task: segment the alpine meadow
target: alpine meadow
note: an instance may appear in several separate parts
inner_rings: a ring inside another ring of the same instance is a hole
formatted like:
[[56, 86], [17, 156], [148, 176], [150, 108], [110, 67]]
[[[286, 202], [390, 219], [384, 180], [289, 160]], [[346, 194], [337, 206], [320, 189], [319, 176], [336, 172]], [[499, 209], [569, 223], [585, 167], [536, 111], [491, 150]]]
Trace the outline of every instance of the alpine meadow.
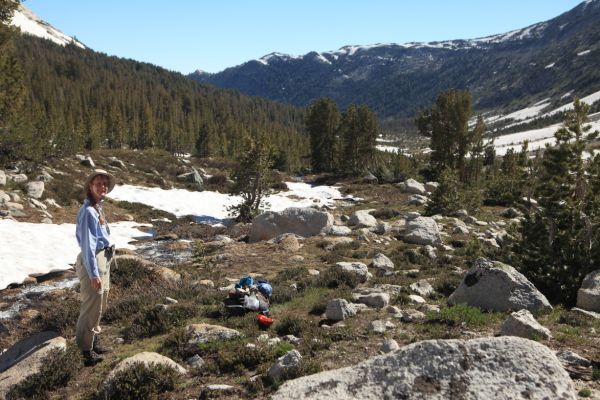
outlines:
[[[483, 28], [491, 12], [458, 0], [451, 10], [409, 2], [348, 3], [342, 20], [336, 1], [326, 4], [221, 4], [174, 1], [167, 7], [134, 2], [98, 4], [68, 0], [0, 0], [0, 400], [33, 399], [326, 399], [600, 399], [600, 55], [600, 0], [586, 0], [572, 6], [549, 0], [542, 6], [562, 12], [545, 21], [537, 0], [520, 5], [508, 0], [499, 6], [515, 16], [530, 15], [530, 25], [493, 34]], [[442, 16], [442, 33], [454, 38], [462, 32], [458, 16], [467, 13], [481, 37], [423, 42], [387, 43], [386, 30], [402, 38], [414, 10], [428, 11], [419, 21], [427, 30]], [[174, 62], [211, 59], [212, 43], [232, 54], [272, 46], [269, 53], [213, 73], [173, 71]], [[281, 53], [280, 45], [315, 47], [301, 56]], [[320, 51], [334, 37], [348, 37], [338, 50]], [[318, 37], [324, 20], [331, 34]], [[348, 44], [359, 33], [365, 44]], [[378, 33], [380, 44], [366, 44]], [[397, 27], [386, 22], [397, 14]]]

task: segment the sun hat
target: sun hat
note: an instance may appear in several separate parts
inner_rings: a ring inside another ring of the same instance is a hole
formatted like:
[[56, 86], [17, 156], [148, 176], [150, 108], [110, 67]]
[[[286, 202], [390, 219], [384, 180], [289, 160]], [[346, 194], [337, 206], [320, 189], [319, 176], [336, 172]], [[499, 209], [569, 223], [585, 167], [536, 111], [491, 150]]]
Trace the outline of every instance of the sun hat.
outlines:
[[94, 169], [90, 175], [86, 178], [86, 181], [84, 187], [87, 191], [87, 189], [92, 181], [95, 177], [101, 175], [106, 176], [109, 180], [109, 185], [107, 191], [107, 193], [112, 191], [115, 185], [115, 177], [111, 174], [105, 170], [101, 169]]

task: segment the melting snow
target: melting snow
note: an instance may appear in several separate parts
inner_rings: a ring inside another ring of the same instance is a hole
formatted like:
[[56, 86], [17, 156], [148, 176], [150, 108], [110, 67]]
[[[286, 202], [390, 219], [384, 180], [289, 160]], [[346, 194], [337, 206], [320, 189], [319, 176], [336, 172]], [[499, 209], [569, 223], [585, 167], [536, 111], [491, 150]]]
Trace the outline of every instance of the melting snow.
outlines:
[[586, 55], [590, 53], [590, 50], [587, 50], [577, 53], [577, 56], [582, 56]]
[[[2, 273], [0, 277], [0, 289], [6, 288], [10, 283], [21, 283], [28, 275], [40, 275], [55, 271], [68, 270], [74, 263], [79, 250], [75, 235], [75, 224], [39, 224], [19, 222], [8, 220], [0, 220], [0, 236], [3, 242], [0, 248], [0, 260], [2, 260]], [[112, 236], [118, 247], [133, 249], [130, 241], [150, 236], [136, 228], [143, 225], [132, 222], [124, 221], [110, 224]]]

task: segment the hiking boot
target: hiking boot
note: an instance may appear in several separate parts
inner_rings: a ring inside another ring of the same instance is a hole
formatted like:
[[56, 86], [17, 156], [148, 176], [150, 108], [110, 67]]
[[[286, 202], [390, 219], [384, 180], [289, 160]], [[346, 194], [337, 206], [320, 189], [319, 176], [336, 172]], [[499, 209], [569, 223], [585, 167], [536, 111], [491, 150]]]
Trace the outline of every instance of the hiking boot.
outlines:
[[95, 352], [96, 351], [90, 350], [92, 351], [83, 351], [84, 363], [85, 366], [93, 366], [100, 362], [104, 360], [104, 358], [100, 355]]
[[109, 353], [113, 351], [113, 349], [114, 348], [103, 345], [98, 335], [97, 334], [94, 338], [93, 342], [93, 346], [92, 350], [96, 353], [99, 354], [104, 354]]

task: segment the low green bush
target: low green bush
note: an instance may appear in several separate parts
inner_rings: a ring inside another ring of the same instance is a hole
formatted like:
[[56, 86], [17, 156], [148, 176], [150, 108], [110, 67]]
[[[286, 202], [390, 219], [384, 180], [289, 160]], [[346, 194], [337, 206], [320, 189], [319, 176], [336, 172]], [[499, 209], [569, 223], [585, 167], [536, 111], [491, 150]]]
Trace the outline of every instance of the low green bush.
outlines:
[[189, 319], [199, 314], [199, 308], [193, 305], [175, 304], [170, 306], [158, 305], [150, 307], [141, 311], [133, 317], [131, 324], [124, 329], [124, 337], [128, 341], [140, 338], [150, 337], [159, 334], [165, 333], [176, 327], [183, 325]]
[[33, 320], [33, 325], [37, 331], [53, 331], [58, 333], [62, 336], [66, 336], [68, 337], [74, 335], [74, 332], [79, 315], [81, 303], [80, 300], [73, 297], [68, 297], [60, 301], [46, 304], [40, 309], [40, 314]]
[[578, 396], [585, 398], [591, 397], [592, 392], [591, 391], [589, 388], [583, 388], [578, 392]]
[[146, 267], [141, 265], [139, 261], [134, 259], [120, 259], [118, 262], [118, 267], [111, 269], [111, 276], [110, 278], [111, 286], [116, 286], [124, 289], [136, 286], [141, 287], [148, 285], [158, 280], [157, 274], [153, 271]]
[[140, 362], [132, 364], [129, 368], [117, 373], [108, 387], [101, 390], [96, 397], [97, 399], [116, 400], [124, 399], [139, 400], [155, 400], [162, 398], [161, 394], [174, 390], [176, 386], [181, 380], [180, 374], [174, 368], [160, 364], [150, 364], [149, 366]]
[[322, 287], [326, 287], [331, 289], [335, 288], [339, 288], [345, 286], [351, 288], [356, 288], [358, 285], [358, 278], [356, 274], [352, 272], [344, 270], [340, 268], [330, 267], [320, 274], [317, 279], [317, 286]]
[[276, 333], [280, 336], [282, 336], [290, 334], [298, 337], [302, 337], [306, 333], [313, 329], [313, 325], [307, 319], [295, 316], [285, 316], [275, 325], [274, 329]]

